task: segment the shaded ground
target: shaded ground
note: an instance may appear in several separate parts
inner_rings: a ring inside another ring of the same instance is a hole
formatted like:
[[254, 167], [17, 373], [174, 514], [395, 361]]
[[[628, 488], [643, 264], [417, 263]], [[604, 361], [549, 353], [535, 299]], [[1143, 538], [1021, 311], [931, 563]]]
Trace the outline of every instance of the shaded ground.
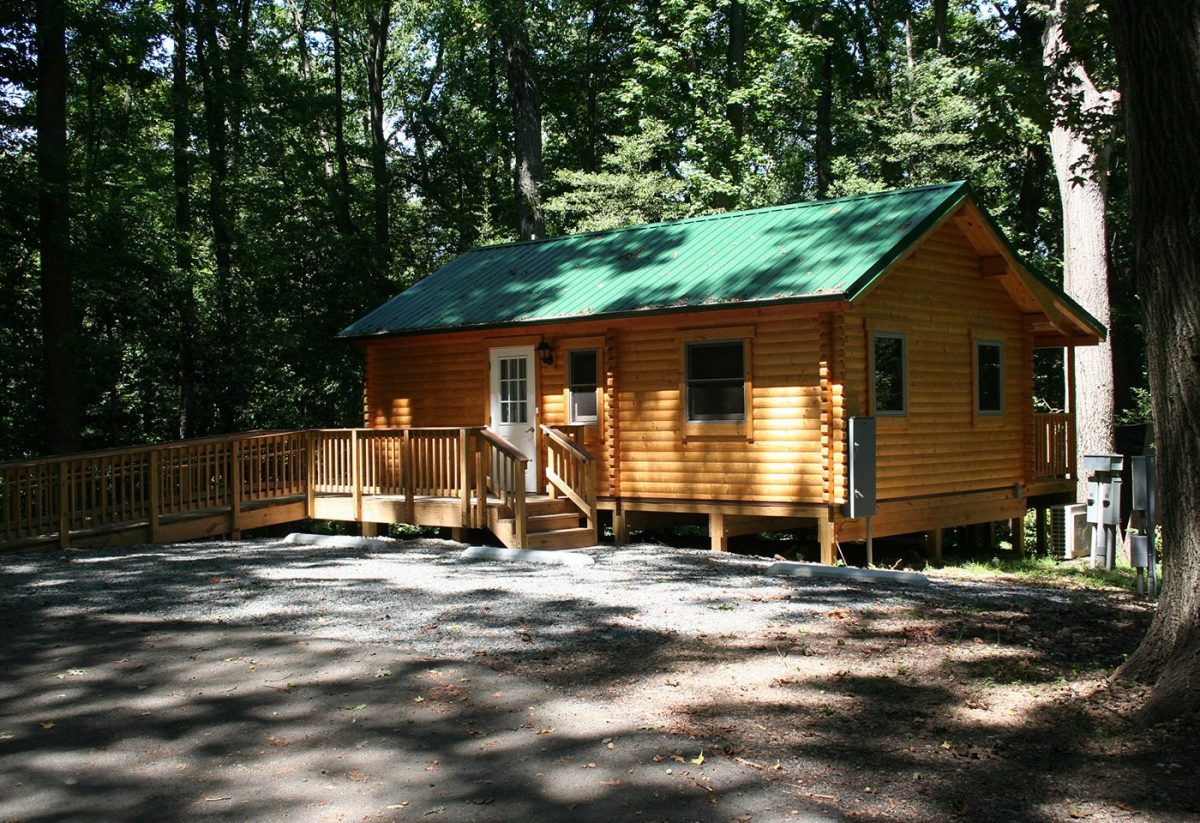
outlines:
[[1133, 695], [1107, 690], [1102, 677], [1136, 645], [1150, 612], [1125, 594], [940, 579], [925, 590], [766, 577], [755, 560], [658, 547], [595, 551], [591, 568], [458, 562], [458, 544], [428, 539], [361, 550], [262, 543], [213, 543], [2, 558], [0, 567], [0, 820], [125, 819], [334, 820], [1125, 820], [1194, 820], [1200, 806], [1195, 774], [1200, 746], [1196, 728], [1133, 729], [1122, 716]]

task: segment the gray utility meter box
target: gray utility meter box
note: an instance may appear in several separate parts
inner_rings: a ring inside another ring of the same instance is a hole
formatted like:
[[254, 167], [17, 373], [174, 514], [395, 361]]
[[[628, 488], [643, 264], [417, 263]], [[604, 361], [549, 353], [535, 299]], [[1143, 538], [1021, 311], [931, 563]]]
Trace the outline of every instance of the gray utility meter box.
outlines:
[[848, 441], [849, 445], [848, 462], [848, 500], [843, 509], [843, 514], [852, 519], [873, 516], [876, 512], [876, 420], [872, 417], [850, 417], [848, 421]]
[[1096, 525], [1110, 525], [1115, 526], [1118, 522], [1118, 514], [1120, 506], [1119, 496], [1119, 486], [1115, 486], [1110, 482], [1092, 482], [1089, 487], [1089, 495], [1087, 501], [1087, 522]]
[[1155, 459], [1153, 455], [1131, 456], [1132, 508], [1148, 514], [1153, 518], [1156, 514], [1155, 487]]
[[1098, 473], [1118, 474], [1123, 470], [1124, 456], [1119, 454], [1105, 454], [1101, 455], [1084, 455], [1084, 473], [1090, 475]]

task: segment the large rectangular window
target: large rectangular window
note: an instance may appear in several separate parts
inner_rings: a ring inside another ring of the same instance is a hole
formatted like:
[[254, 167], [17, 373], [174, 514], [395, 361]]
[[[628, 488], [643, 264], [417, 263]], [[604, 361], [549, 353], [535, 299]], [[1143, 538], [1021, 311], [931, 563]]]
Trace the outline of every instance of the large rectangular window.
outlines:
[[598, 419], [598, 355], [595, 349], [571, 350], [568, 356], [569, 423], [580, 424], [596, 423]]
[[878, 415], [902, 415], [906, 413], [906, 396], [907, 392], [906, 379], [906, 340], [904, 334], [891, 332], [877, 332], [872, 334], [872, 341], [874, 412]]
[[976, 392], [978, 412], [982, 414], [999, 414], [1003, 412], [1003, 367], [1002, 344], [995, 341], [976, 341]]
[[686, 400], [688, 421], [742, 421], [746, 419], [745, 396], [745, 350], [743, 340], [690, 343], [686, 344]]

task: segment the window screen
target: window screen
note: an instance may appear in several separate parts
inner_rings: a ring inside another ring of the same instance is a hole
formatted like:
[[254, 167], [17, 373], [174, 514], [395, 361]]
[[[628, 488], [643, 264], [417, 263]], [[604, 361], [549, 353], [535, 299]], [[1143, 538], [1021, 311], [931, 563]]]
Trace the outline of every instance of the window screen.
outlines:
[[976, 343], [977, 391], [978, 411], [982, 413], [1001, 413], [1003, 409], [1002, 346], [999, 342], [981, 341]]
[[745, 370], [743, 341], [689, 343], [686, 349], [687, 415], [689, 421], [740, 421], [745, 419]]
[[893, 333], [878, 333], [873, 335], [874, 411], [878, 414], [905, 414], [906, 380], [906, 342], [903, 334]]
[[597, 396], [598, 378], [598, 358], [596, 350], [574, 350], [569, 352], [568, 370], [569, 408], [569, 423], [595, 423], [598, 419], [598, 400]]

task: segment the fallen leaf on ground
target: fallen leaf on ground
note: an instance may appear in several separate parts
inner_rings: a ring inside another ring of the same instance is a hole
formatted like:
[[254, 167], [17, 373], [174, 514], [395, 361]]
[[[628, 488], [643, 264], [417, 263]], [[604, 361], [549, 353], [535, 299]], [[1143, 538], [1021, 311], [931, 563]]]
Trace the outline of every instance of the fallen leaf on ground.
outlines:
[[695, 758], [691, 759], [691, 763], [698, 765], [704, 764], [705, 758], [702, 750], [699, 755]]

